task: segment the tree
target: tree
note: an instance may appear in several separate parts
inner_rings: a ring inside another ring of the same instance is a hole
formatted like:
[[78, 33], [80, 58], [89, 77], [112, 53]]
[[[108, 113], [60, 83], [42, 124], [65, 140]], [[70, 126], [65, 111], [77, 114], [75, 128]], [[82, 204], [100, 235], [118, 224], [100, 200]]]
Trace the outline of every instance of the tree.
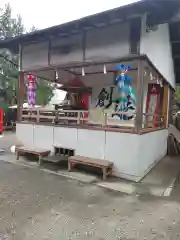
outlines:
[[180, 86], [178, 85], [176, 85], [175, 98], [175, 100], [180, 101]]
[[[16, 98], [17, 95], [18, 97], [18, 71], [17, 67], [18, 63], [18, 56], [13, 54], [7, 50], [5, 49], [0, 49], [0, 96], [2, 100], [3, 98], [3, 102], [7, 102], [7, 105], [11, 104], [15, 104]], [[5, 9], [0, 9], [0, 40], [5, 40], [5, 39], [18, 36], [26, 32], [26, 31], [22, 22], [22, 19], [20, 15], [19, 15], [15, 18], [12, 17], [10, 4], [6, 4], [4, 8]], [[47, 104], [47, 103], [52, 96], [52, 88], [46, 81], [42, 81], [38, 80], [37, 99], [37, 104]], [[33, 26], [32, 25], [31, 31], [35, 31], [37, 29]], [[25, 97], [25, 102], [26, 100], [26, 95]]]
[[42, 79], [38, 79], [37, 83], [38, 85], [36, 93], [37, 95], [36, 100], [38, 105], [44, 105], [48, 104], [48, 103], [51, 99], [53, 96], [53, 88], [49, 85], [47, 81]]
[[23, 32], [24, 34], [25, 29], [23, 25], [21, 16], [19, 15], [18, 14], [17, 18], [12, 18], [12, 12], [10, 4], [8, 4], [10, 3], [6, 4], [4, 9], [0, 9], [0, 39], [2, 40], [13, 37], [21, 35]]

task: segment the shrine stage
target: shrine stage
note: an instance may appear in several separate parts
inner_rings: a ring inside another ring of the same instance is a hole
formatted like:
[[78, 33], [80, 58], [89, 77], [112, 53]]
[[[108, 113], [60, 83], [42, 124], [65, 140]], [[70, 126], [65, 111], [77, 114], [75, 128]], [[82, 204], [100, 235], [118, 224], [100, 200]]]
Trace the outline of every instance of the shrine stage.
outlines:
[[38, 148], [50, 149], [53, 155], [54, 147], [74, 150], [74, 154], [97, 159], [108, 160], [114, 163], [113, 175], [122, 178], [138, 182], [151, 170], [154, 165], [166, 155], [167, 149], [167, 143], [168, 129], [161, 129], [154, 131], [136, 133], [129, 130], [106, 128], [91, 126], [75, 126], [57, 125], [42, 123], [22, 122], [16, 124], [16, 131], [17, 139], [24, 145], [30, 146]]

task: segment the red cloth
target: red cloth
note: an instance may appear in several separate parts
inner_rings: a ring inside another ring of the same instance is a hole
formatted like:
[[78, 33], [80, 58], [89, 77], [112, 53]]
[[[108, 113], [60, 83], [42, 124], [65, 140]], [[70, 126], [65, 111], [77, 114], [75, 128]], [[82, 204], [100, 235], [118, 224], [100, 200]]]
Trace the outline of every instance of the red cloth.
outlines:
[[82, 102], [86, 110], [87, 109], [88, 111], [89, 103], [89, 94], [88, 93], [84, 93], [82, 97]]
[[4, 113], [3, 109], [0, 109], [0, 134], [4, 133], [3, 132], [3, 125]]
[[[82, 102], [84, 106], [84, 108], [88, 110], [89, 106], [89, 94], [88, 93], [84, 93], [82, 97]], [[88, 113], [85, 113], [84, 116], [86, 119], [88, 117]]]

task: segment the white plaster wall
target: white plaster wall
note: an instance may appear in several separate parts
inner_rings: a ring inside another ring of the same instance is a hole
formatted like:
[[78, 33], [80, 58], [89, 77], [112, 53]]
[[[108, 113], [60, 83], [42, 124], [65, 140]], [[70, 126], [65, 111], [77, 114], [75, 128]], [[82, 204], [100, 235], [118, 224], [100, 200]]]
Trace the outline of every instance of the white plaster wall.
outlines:
[[97, 159], [104, 159], [104, 155], [105, 139], [105, 131], [90, 130], [84, 129], [78, 129], [78, 132], [77, 147], [75, 152], [77, 156], [78, 155], [82, 156], [91, 157]]
[[139, 135], [133, 134], [124, 133], [112, 132], [106, 132], [105, 156], [105, 159], [110, 161], [114, 163], [114, 167], [113, 172], [116, 176], [130, 178], [128, 179], [136, 178], [134, 170], [136, 160], [138, 156], [139, 144]]
[[54, 127], [54, 138], [53, 142], [55, 146], [58, 146], [64, 148], [76, 149], [77, 148], [78, 134], [78, 130], [75, 128], [56, 127]]
[[26, 146], [33, 147], [34, 145], [34, 135], [33, 126], [34, 128], [33, 124], [23, 124], [17, 123], [16, 126], [16, 136], [19, 142], [24, 145]]
[[153, 132], [146, 134], [140, 135], [123, 133], [111, 132], [106, 132], [105, 158], [106, 159], [114, 163], [114, 175], [134, 181], [138, 181], [146, 175], [156, 163], [160, 160], [166, 155], [167, 149], [167, 142], [168, 130], [162, 130], [160, 131]]
[[174, 72], [172, 55], [170, 37], [169, 29], [169, 25], [168, 24], [164, 24], [158, 25], [158, 29], [155, 31], [146, 32], [146, 14], [142, 19], [142, 29], [141, 33], [140, 52], [142, 54], [146, 54], [153, 63], [170, 84], [173, 87], [175, 87], [175, 79]]
[[167, 114], [166, 125], [167, 129], [169, 125], [169, 120], [170, 114], [169, 113], [170, 109], [171, 105], [170, 107], [171, 99], [170, 100], [171, 95], [171, 90], [172, 89], [168, 88], [168, 94], [167, 107]]
[[160, 160], [166, 155], [167, 151], [167, 144], [168, 130], [160, 130], [162, 131], [158, 131], [152, 132], [147, 134], [139, 135], [139, 146], [137, 158], [135, 159], [134, 166], [134, 174], [137, 176], [143, 176]]
[[53, 143], [54, 131], [53, 127], [49, 126], [37, 125], [34, 124], [33, 128], [34, 134], [33, 133], [34, 141], [34, 147], [51, 150], [52, 153], [54, 149], [53, 147]]

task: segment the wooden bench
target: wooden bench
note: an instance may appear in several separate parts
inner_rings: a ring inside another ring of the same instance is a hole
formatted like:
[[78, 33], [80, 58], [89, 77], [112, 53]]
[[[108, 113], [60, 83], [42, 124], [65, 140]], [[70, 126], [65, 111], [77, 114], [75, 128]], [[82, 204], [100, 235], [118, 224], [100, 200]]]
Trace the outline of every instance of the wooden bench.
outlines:
[[15, 153], [16, 151], [16, 160], [19, 160], [19, 156], [24, 153], [27, 153], [32, 154], [38, 156], [39, 161], [38, 162], [40, 166], [42, 163], [42, 157], [48, 156], [50, 154], [50, 150], [41, 149], [28, 147], [24, 146], [16, 146]]
[[95, 159], [91, 158], [84, 157], [76, 155], [77, 156], [70, 156], [68, 159], [68, 171], [71, 171], [73, 167], [77, 164], [80, 164], [95, 167], [102, 169], [103, 176], [103, 180], [106, 180], [107, 176], [112, 175], [112, 173], [113, 163], [106, 160]]

